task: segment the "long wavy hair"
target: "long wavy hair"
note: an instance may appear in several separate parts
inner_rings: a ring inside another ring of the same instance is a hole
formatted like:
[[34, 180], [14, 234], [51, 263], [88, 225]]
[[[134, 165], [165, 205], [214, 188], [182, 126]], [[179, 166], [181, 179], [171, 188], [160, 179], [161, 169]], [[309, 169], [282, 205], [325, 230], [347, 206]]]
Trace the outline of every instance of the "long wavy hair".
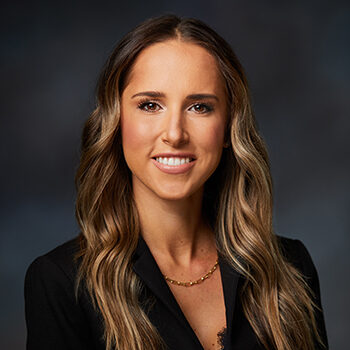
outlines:
[[224, 149], [219, 166], [205, 184], [203, 208], [216, 238], [217, 249], [235, 269], [246, 278], [240, 292], [243, 312], [264, 348], [281, 350], [314, 349], [314, 338], [323, 343], [318, 333], [314, 313], [317, 306], [313, 301], [312, 292], [300, 272], [291, 265], [283, 255], [272, 227], [272, 185], [266, 148], [258, 133], [251, 106], [247, 83], [243, 69], [231, 48], [223, 38], [201, 21], [193, 19], [182, 19], [172, 14], [147, 20], [125, 36], [116, 47], [106, 63], [99, 80], [96, 107], [86, 123], [83, 131], [81, 159], [76, 178], [77, 193], [76, 216], [81, 229], [81, 248], [77, 290], [83, 279], [94, 305], [101, 312], [104, 322], [106, 350], [143, 350], [160, 349], [166, 347], [158, 332], [138, 303], [138, 298], [143, 285], [132, 269], [132, 255], [136, 248], [140, 232], [139, 218], [133, 197], [131, 175], [124, 158], [122, 150], [120, 126], [120, 101], [127, 77], [138, 54], [147, 47], [155, 43], [173, 39], [189, 42], [205, 48], [216, 60], [226, 86], [229, 119], [225, 137], [230, 146]]

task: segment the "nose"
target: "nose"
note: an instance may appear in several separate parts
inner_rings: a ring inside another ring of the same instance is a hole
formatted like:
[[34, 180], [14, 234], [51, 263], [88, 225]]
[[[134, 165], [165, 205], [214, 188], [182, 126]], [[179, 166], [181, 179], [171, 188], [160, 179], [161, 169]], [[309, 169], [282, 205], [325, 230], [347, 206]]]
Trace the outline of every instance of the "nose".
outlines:
[[180, 112], [171, 112], [166, 118], [164, 130], [162, 137], [162, 141], [167, 144], [173, 147], [178, 147], [189, 142], [189, 135], [186, 126], [186, 122], [182, 113]]

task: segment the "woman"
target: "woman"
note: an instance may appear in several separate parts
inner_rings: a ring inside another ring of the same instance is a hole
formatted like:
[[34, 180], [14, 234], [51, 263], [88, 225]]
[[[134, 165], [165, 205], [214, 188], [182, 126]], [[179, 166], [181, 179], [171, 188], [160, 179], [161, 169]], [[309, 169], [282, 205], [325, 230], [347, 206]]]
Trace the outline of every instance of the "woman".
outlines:
[[301, 241], [274, 236], [272, 229], [272, 188], [266, 149], [257, 131], [250, 104], [246, 80], [241, 66], [228, 44], [216, 33], [200, 21], [169, 16], [162, 16], [145, 22], [124, 37], [110, 56], [99, 81], [97, 106], [84, 127], [81, 161], [76, 180], [78, 190], [76, 213], [81, 229], [80, 236], [34, 261], [27, 272], [25, 288], [28, 349], [272, 349], [285, 350], [327, 348], [327, 339], [321, 305], [318, 277], [310, 256]]

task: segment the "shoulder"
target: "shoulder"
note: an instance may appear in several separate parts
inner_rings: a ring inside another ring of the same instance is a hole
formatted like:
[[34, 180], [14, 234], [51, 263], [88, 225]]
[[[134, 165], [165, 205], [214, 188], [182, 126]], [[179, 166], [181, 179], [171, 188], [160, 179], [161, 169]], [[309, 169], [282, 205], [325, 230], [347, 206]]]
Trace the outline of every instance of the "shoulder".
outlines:
[[35, 259], [28, 268], [25, 277], [24, 286], [25, 308], [27, 322], [31, 327], [39, 324], [44, 325], [47, 321], [49, 325], [51, 320], [57, 317], [64, 319], [69, 315], [70, 319], [78, 317], [81, 318], [81, 306], [86, 304], [85, 297], [80, 293], [82, 297], [77, 298], [75, 293], [78, 264], [75, 257], [79, 250], [79, 240], [76, 238], [59, 246], [45, 254]]
[[309, 252], [305, 246], [300, 240], [296, 239], [292, 239], [280, 236], [276, 236], [278, 241], [280, 249], [286, 260], [296, 268], [302, 275], [305, 281], [311, 289], [314, 298], [317, 304], [321, 305], [320, 294], [320, 286], [318, 273], [315, 265], [311, 256]]
[[[276, 236], [282, 253], [288, 262], [289, 262], [300, 271], [309, 287], [311, 292], [311, 296], [316, 307], [315, 310], [315, 318], [319, 334], [327, 349], [328, 349], [328, 342], [323, 311], [322, 307], [320, 287], [318, 273], [310, 254], [304, 244], [299, 239], [292, 239], [280, 236]], [[315, 349], [321, 349], [318, 344]]]
[[79, 261], [76, 257], [80, 249], [79, 238], [77, 237], [58, 246], [47, 253], [36, 258], [30, 265], [27, 270], [25, 278], [25, 285], [27, 285], [39, 282], [47, 284], [58, 284], [56, 283], [74, 284], [75, 278], [77, 273]]
[[315, 266], [310, 254], [303, 242], [298, 239], [293, 239], [277, 235], [276, 235], [278, 243], [282, 253], [287, 260], [289, 262], [299, 270], [307, 277], [311, 277], [317, 274]]
[[90, 349], [103, 348], [101, 341], [103, 333], [101, 326], [100, 314], [95, 311], [85, 288], [80, 288], [77, 296], [76, 291], [76, 278], [80, 260], [75, 258], [80, 250], [79, 238], [75, 238], [59, 246], [34, 260], [27, 269], [24, 286], [25, 316], [27, 327], [27, 349]]

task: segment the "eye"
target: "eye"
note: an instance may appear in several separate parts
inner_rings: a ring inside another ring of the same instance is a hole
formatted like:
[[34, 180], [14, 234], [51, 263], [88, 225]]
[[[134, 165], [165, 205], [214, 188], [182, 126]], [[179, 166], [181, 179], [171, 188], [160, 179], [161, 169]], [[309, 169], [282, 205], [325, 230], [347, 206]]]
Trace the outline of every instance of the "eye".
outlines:
[[203, 103], [195, 103], [190, 109], [190, 110], [194, 110], [197, 114], [198, 113], [202, 114], [210, 112], [214, 109], [213, 108], [211, 105]]
[[148, 112], [156, 112], [160, 110], [161, 108], [159, 104], [155, 102], [149, 101], [142, 101], [138, 104], [138, 108], [141, 110]]

